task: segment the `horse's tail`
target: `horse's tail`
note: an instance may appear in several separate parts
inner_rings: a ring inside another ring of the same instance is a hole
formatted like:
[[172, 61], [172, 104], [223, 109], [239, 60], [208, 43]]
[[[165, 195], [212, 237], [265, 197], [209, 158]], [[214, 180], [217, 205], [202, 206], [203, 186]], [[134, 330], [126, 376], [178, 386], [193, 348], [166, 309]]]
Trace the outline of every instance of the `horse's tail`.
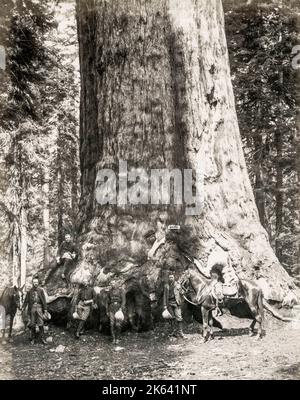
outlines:
[[290, 322], [294, 320], [291, 318], [285, 317], [283, 316], [279, 313], [269, 304], [262, 297], [262, 303], [264, 308], [268, 311], [276, 318], [280, 320], [286, 322]]

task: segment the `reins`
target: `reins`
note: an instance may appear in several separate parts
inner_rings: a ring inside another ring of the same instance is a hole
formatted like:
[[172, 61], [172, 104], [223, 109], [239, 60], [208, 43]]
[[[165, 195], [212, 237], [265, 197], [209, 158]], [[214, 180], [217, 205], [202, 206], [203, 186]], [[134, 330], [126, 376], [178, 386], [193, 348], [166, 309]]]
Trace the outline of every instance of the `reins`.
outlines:
[[184, 294], [183, 297], [186, 301], [195, 306], [199, 306], [199, 304], [197, 304], [188, 299]]
[[[206, 279], [208, 278], [205, 275], [198, 266], [198, 265], [194, 263], [192, 259], [187, 255], [183, 253], [184, 257], [190, 262], [194, 265], [195, 265], [199, 273]], [[199, 303], [197, 304], [188, 299], [183, 293], [183, 298], [189, 303], [195, 306], [199, 306], [201, 304]], [[192, 284], [191, 286], [192, 288], [196, 294], [196, 299], [200, 297], [199, 296], [201, 292], [204, 288], [204, 286], [197, 291], [197, 294]], [[217, 303], [218, 299], [214, 296], [214, 293], [210, 293], [211, 298], [212, 296], [213, 302]], [[189, 281], [191, 285], [190, 278], [190, 276], [183, 284], [182, 287], [185, 291], [186, 293], [187, 289], [183, 286], [187, 281]]]

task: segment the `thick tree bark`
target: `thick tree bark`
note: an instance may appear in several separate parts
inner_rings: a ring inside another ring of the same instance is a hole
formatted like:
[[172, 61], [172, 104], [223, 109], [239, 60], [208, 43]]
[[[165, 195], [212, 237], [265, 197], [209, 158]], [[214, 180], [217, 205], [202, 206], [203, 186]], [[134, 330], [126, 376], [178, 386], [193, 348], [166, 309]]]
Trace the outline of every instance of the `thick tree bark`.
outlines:
[[[81, 73], [81, 111], [80, 134], [81, 188], [80, 219], [81, 259], [72, 277], [72, 281], [92, 280], [96, 285], [106, 281], [102, 268], [125, 277], [132, 271], [142, 270], [151, 278], [156, 278], [164, 258], [172, 256], [180, 269], [183, 263], [180, 251], [184, 243], [185, 251], [206, 263], [210, 252], [219, 248], [228, 249], [233, 264], [240, 277], [256, 278], [258, 268], [266, 297], [280, 301], [289, 290], [292, 280], [280, 264], [270, 246], [267, 235], [260, 222], [244, 159], [234, 103], [224, 26], [221, 0], [177, 0], [153, 1], [140, 0], [132, 1], [77, 0], [77, 12]], [[186, 216], [184, 207], [155, 205], [117, 206], [100, 206], [95, 199], [95, 182], [97, 170], [108, 167], [117, 170], [119, 160], [126, 160], [129, 167], [180, 169], [187, 168], [200, 171], [203, 186], [200, 195], [203, 206], [199, 216]], [[176, 247], [168, 240], [159, 247], [155, 255], [158, 260], [153, 263], [146, 260], [154, 241], [158, 243], [166, 234], [168, 224], [179, 224], [187, 228], [180, 231]]]
[[[72, 226], [75, 227], [76, 225], [76, 219], [78, 211], [78, 181], [79, 183], [78, 174], [78, 166], [76, 165], [72, 167], [71, 174], [71, 197], [72, 217]], [[71, 154], [72, 160], [74, 160], [78, 159], [77, 149], [75, 145], [76, 144], [74, 144], [71, 150]]]
[[276, 132], [275, 140], [276, 152], [277, 152], [276, 157], [276, 196], [275, 194], [276, 202], [276, 206], [275, 210], [276, 214], [276, 237], [275, 241], [276, 251], [276, 255], [280, 260], [282, 256], [282, 248], [280, 238], [280, 234], [282, 230], [283, 212], [283, 182], [282, 159], [283, 156], [282, 151], [282, 132]]
[[267, 223], [265, 203], [265, 193], [263, 173], [262, 166], [263, 157], [262, 152], [263, 144], [261, 135], [258, 133], [254, 139], [254, 144], [255, 154], [254, 158], [255, 162], [255, 181], [254, 186], [256, 205], [257, 205], [260, 221], [263, 227], [267, 230]]

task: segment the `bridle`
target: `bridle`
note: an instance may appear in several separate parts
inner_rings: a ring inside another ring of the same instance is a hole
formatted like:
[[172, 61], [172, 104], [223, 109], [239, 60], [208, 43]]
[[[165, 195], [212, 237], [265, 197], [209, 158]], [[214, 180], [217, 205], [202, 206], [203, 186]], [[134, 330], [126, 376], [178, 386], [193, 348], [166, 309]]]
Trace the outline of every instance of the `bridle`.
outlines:
[[[190, 274], [184, 281], [181, 285], [182, 290], [186, 293], [188, 290], [185, 285], [189, 280], [190, 282]], [[194, 306], [198, 306], [200, 305], [193, 302], [189, 299], [187, 298], [185, 294], [182, 295], [183, 297], [186, 301]], [[199, 293], [200, 293], [200, 289], [199, 289], [196, 295], [196, 299], [197, 298]], [[191, 285], [194, 291], [195, 292], [196, 292], [193, 286]]]
[[[15, 306], [16, 308], [20, 310], [22, 308], [23, 294], [21, 290], [19, 289], [18, 288], [16, 293], [14, 288], [6, 287], [5, 288], [0, 297], [0, 304], [6, 294], [8, 293], [8, 297], [9, 295], [13, 302], [13, 307]], [[21, 296], [20, 294], [19, 292], [21, 292]]]
[[[182, 290], [186, 293], [188, 290], [185, 285], [189, 280], [190, 283], [190, 273], [187, 277], [187, 279], [185, 279], [181, 285]], [[196, 299], [198, 299], [202, 290], [203, 290], [203, 287], [198, 289], [197, 293], [195, 289], [193, 286], [194, 285], [190, 285], [196, 294]], [[194, 306], [200, 306], [200, 304], [195, 303], [189, 299], [187, 298], [185, 294], [182, 295], [186, 301]], [[213, 302], [217, 302], [218, 300], [215, 294], [213, 293], [208, 294], [212, 297], [213, 301]]]

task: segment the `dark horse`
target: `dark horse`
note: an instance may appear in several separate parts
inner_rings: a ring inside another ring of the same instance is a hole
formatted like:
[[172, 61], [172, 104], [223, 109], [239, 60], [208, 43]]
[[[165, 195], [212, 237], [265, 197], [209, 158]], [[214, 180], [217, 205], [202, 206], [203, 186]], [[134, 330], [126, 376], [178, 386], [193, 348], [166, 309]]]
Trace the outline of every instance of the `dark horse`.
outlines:
[[[9, 336], [8, 334], [9, 339], [11, 339], [12, 333], [12, 329], [15, 316], [16, 313], [18, 308], [21, 309], [21, 301], [22, 297], [21, 290], [15, 286], [10, 288], [6, 287], [0, 295], [0, 305], [4, 307], [6, 316], [10, 314]], [[2, 334], [2, 339], [6, 338], [5, 337], [5, 329], [3, 329]]]
[[[185, 282], [190, 284], [190, 290], [184, 296], [186, 300], [194, 305], [202, 307], [201, 308], [203, 323], [203, 338], [204, 342], [212, 338], [213, 337], [212, 328], [213, 322], [212, 311], [217, 308], [217, 300], [213, 290], [214, 281], [211, 280], [205, 277], [198, 271], [191, 267], [185, 272]], [[250, 334], [254, 335], [254, 327], [257, 322], [258, 325], [258, 339], [263, 337], [262, 325], [264, 318], [263, 295], [262, 291], [256, 283], [250, 280], [243, 279], [239, 281], [239, 295], [240, 301], [245, 301], [249, 307], [253, 320], [250, 326]], [[223, 301], [224, 307], [230, 308], [230, 298], [224, 298]]]

